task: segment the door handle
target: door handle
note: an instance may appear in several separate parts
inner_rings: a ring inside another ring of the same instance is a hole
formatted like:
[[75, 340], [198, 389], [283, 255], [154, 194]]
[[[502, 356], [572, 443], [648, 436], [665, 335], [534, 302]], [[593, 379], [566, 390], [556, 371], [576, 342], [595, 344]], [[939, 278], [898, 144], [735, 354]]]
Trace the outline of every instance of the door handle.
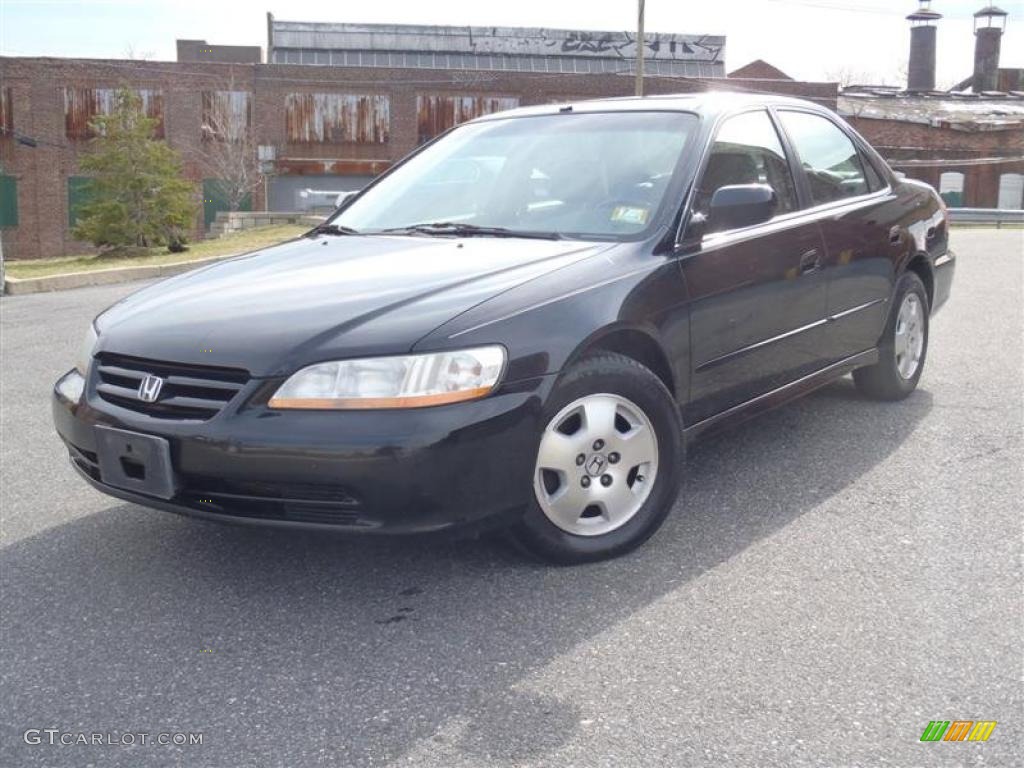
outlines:
[[820, 253], [818, 249], [812, 249], [802, 254], [800, 261], [800, 274], [807, 274], [817, 270], [821, 267]]
[[893, 226], [890, 230], [889, 234], [889, 238], [890, 244], [897, 245], [902, 242], [902, 229], [898, 226]]

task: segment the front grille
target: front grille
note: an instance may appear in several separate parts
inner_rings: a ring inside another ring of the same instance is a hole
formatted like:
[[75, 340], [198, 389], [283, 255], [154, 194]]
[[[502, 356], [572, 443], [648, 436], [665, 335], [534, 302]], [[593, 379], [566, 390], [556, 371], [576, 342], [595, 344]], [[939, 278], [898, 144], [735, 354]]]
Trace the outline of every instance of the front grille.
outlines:
[[375, 527], [378, 523], [363, 514], [361, 501], [345, 486], [330, 484], [230, 480], [208, 476], [186, 475], [181, 478], [184, 489], [181, 496], [192, 506], [230, 516], [254, 519], [317, 523], [342, 526]]
[[357, 509], [361, 503], [347, 487], [335, 484], [322, 484], [287, 482], [276, 482], [245, 480], [228, 480], [219, 478], [190, 476], [185, 481], [189, 487], [199, 487], [204, 494], [297, 503], [320, 504]]
[[[156, 418], [186, 420], [206, 420], [216, 415], [233, 399], [249, 380], [249, 372], [237, 369], [167, 362], [103, 353], [96, 360], [97, 381], [96, 390], [98, 396], [111, 404]], [[145, 402], [138, 396], [139, 385], [148, 374], [163, 379], [163, 384], [156, 402]]]

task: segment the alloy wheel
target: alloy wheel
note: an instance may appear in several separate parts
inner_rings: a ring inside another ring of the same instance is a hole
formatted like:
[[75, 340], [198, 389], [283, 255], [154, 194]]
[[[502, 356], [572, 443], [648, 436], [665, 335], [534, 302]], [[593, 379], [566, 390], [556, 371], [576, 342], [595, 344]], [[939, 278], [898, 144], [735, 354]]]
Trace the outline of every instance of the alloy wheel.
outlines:
[[895, 330], [894, 347], [897, 370], [901, 378], [907, 380], [912, 379], [919, 367], [924, 347], [923, 305], [918, 295], [912, 292], [905, 295], [898, 314]]
[[548, 519], [557, 527], [569, 533], [584, 536], [598, 536], [619, 528], [635, 516], [650, 494], [658, 471], [658, 441], [652, 423], [642, 409], [626, 398], [612, 394], [592, 394], [580, 398], [567, 405], [547, 425], [541, 439], [535, 471], [534, 486], [538, 504]]

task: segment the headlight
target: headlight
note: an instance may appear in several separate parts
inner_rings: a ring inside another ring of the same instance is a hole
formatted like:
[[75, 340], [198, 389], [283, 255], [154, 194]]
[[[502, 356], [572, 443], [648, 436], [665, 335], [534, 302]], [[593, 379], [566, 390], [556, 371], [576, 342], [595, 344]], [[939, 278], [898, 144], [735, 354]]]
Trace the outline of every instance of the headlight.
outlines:
[[483, 397], [494, 388], [502, 372], [505, 361], [505, 350], [500, 345], [425, 354], [326, 362], [309, 366], [292, 375], [276, 392], [267, 405], [272, 408], [325, 409], [359, 409], [410, 408], [446, 404]]
[[94, 351], [98, 340], [98, 336], [92, 323], [90, 322], [85, 335], [82, 341], [75, 367], [83, 377], [87, 377]]

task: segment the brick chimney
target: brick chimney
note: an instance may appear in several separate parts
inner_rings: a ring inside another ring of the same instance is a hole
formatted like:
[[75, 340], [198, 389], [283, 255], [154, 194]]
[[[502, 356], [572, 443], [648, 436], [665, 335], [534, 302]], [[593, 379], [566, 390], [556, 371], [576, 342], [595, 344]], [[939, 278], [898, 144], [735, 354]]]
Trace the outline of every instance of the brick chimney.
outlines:
[[997, 90], [1001, 40], [1006, 27], [1007, 12], [993, 5], [984, 8], [974, 14], [974, 24], [976, 40], [972, 88], [975, 93]]
[[929, 91], [935, 89], [936, 77], [937, 30], [934, 23], [943, 16], [931, 10], [931, 0], [919, 0], [919, 9], [907, 17], [911, 24], [911, 39], [907, 91]]

